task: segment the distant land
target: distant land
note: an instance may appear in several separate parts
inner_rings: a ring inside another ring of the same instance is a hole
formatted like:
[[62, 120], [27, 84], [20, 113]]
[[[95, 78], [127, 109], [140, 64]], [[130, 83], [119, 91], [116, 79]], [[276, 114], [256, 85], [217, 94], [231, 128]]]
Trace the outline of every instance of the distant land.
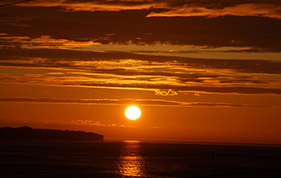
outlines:
[[6, 127], [0, 127], [0, 140], [76, 140], [99, 141], [103, 141], [104, 136], [96, 133], [80, 131], [71, 131], [67, 130], [63, 131], [64, 130], [43, 129], [34, 129], [28, 126], [23, 126], [18, 128]]

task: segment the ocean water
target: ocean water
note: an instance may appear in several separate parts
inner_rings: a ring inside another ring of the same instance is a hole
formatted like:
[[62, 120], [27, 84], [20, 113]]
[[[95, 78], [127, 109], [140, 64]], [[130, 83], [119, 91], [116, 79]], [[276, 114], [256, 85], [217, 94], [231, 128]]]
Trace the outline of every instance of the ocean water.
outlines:
[[123, 142], [69, 142], [47, 141], [0, 141], [0, 177], [106, 177], [142, 177], [161, 178], [184, 177], [260, 177], [266, 178], [275, 177], [281, 177], [281, 147], [218, 145], [191, 144], [171, 143], [152, 143], [131, 141]]

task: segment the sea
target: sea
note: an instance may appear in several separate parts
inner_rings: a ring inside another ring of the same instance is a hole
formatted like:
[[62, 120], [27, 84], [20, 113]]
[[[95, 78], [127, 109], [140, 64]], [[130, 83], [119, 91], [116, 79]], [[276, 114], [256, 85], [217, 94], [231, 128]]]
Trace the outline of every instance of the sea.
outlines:
[[133, 177], [164, 178], [187, 177], [220, 177], [231, 178], [235, 177], [244, 178], [244, 177], [263, 178], [281, 178], [281, 147], [269, 145], [244, 145], [210, 144], [171, 142], [153, 142], [131, 141], [107, 141], [97, 142], [75, 141], [26, 141], [22, 140], [18, 141], [7, 140], [5, 141], [0, 141], [0, 177], [83, 177], [107, 178], [108, 177]]

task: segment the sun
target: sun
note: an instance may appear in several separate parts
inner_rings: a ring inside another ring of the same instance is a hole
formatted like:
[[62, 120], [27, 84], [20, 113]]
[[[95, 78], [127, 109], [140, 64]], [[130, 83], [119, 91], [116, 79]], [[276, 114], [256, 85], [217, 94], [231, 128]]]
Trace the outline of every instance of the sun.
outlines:
[[132, 120], [136, 120], [141, 116], [141, 112], [140, 108], [134, 105], [130, 105], [132, 106], [128, 106], [125, 111], [125, 115], [128, 119]]

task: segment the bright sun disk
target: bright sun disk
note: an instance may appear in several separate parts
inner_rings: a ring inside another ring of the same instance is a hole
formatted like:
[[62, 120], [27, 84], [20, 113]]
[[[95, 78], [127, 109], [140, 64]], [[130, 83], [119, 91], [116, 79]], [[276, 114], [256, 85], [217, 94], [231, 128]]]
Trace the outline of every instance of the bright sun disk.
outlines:
[[133, 105], [128, 107], [127, 107], [125, 111], [125, 115], [128, 119], [133, 120], [134, 120], [138, 119], [141, 115], [141, 111], [139, 107]]

